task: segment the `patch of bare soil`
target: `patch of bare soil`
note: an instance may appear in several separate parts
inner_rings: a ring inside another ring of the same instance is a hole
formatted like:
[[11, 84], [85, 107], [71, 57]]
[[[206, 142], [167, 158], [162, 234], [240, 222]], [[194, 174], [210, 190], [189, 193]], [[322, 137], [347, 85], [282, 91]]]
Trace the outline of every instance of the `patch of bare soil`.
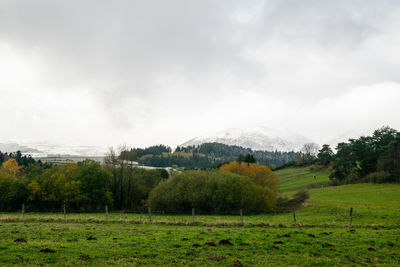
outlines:
[[233, 260], [233, 264], [232, 267], [243, 267], [243, 265], [239, 260], [235, 260], [234, 262]]
[[80, 256], [80, 259], [86, 260], [89, 260], [90, 259], [90, 255], [84, 254], [80, 254], [79, 258]]
[[220, 240], [218, 244], [221, 245], [229, 245], [233, 246], [233, 244], [228, 240], [223, 240], [225, 239], [221, 240]]
[[41, 249], [40, 252], [45, 253], [56, 253], [56, 250], [55, 250], [48, 248], [44, 248], [46, 249]]
[[209, 259], [214, 261], [218, 261], [219, 262], [226, 259], [226, 257], [222, 256], [210, 256]]

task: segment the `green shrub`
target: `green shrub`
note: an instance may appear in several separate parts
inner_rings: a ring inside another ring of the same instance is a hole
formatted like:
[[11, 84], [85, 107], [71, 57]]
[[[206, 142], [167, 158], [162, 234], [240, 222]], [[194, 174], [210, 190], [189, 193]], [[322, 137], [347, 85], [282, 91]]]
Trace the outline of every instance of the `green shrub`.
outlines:
[[278, 210], [281, 211], [290, 211], [294, 209], [292, 208], [299, 208], [309, 197], [309, 192], [305, 190], [301, 190], [296, 193], [292, 198], [288, 198], [287, 196], [282, 196], [278, 197], [276, 204]]
[[363, 182], [374, 183], [390, 183], [395, 182], [395, 180], [392, 175], [388, 172], [384, 171], [380, 171], [378, 172], [374, 172], [369, 174], [362, 179]]
[[268, 188], [256, 184], [248, 177], [226, 172], [214, 171], [186, 171], [182, 173], [176, 173], [169, 179], [160, 183], [157, 187], [152, 190], [147, 203], [155, 210], [160, 210], [178, 212], [187, 212], [194, 208], [200, 212], [215, 212], [219, 213], [228, 212], [236, 212], [240, 209], [250, 212], [262, 212], [273, 211], [275, 208], [275, 197], [273, 192]]

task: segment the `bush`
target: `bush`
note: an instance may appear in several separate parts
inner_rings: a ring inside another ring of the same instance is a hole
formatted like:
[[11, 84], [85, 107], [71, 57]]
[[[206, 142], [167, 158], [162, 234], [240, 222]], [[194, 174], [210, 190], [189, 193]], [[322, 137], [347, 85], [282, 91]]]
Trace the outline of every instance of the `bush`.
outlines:
[[147, 203], [155, 210], [160, 210], [178, 212], [187, 212], [194, 208], [200, 212], [236, 212], [240, 209], [244, 209], [247, 212], [262, 212], [273, 211], [275, 208], [275, 197], [273, 192], [268, 188], [256, 184], [248, 177], [226, 172], [214, 171], [187, 171], [175, 174], [169, 179], [160, 183], [157, 187], [152, 190]]
[[391, 183], [396, 182], [396, 179], [388, 172], [384, 171], [380, 171], [378, 172], [374, 172], [369, 174], [362, 179], [363, 182], [374, 183]]
[[285, 212], [293, 210], [295, 208], [299, 208], [309, 197], [309, 192], [305, 190], [301, 190], [296, 193], [293, 197], [289, 199], [287, 196], [282, 196], [277, 199], [277, 204], [276, 202], [277, 208], [280, 212], [281, 211]]
[[339, 186], [341, 184], [339, 180], [335, 178], [331, 178], [328, 183], [328, 185], [333, 186]]

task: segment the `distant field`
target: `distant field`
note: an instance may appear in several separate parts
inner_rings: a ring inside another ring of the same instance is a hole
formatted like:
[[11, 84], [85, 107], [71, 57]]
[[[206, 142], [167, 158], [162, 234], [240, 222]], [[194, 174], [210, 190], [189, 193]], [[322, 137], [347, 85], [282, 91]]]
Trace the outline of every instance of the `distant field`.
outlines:
[[[193, 225], [191, 215], [173, 215], [153, 214], [151, 225], [146, 214], [110, 213], [108, 223], [103, 213], [91, 214], [68, 214], [65, 222], [62, 213], [26, 213], [22, 222], [20, 213], [0, 213], [0, 265], [84, 265], [101, 266], [113, 264], [123, 265], [172, 266], [235, 266], [240, 266], [239, 262], [245, 266], [286, 266], [291, 265], [320, 266], [372, 265], [400, 266], [400, 185], [386, 184], [382, 185], [368, 184], [361, 184], [332, 187], [322, 187], [327, 181], [327, 170], [307, 168], [291, 168], [277, 172], [282, 182], [282, 192], [289, 195], [314, 183], [313, 175], [317, 176], [317, 186], [312, 185], [306, 207], [296, 212], [298, 225], [293, 225], [293, 213], [282, 214], [246, 215], [245, 210], [244, 225], [240, 225], [240, 216], [204, 215], [196, 215], [196, 223]], [[347, 227], [349, 207], [354, 207], [353, 226]], [[219, 245], [220, 240], [228, 240], [232, 245]]]

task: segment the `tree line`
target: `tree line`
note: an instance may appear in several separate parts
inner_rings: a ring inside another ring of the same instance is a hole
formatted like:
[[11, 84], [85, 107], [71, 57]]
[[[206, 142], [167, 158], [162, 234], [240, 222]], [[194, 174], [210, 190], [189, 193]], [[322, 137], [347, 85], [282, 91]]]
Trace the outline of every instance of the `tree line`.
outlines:
[[163, 145], [157, 145], [142, 149], [143, 148], [125, 148], [121, 153], [122, 157], [128, 161], [136, 161], [143, 165], [149, 166], [162, 167], [178, 166], [186, 168], [201, 169], [217, 168], [224, 163], [236, 160], [238, 156], [243, 155], [250, 154], [254, 157], [255, 161], [259, 164], [270, 166], [277, 166], [294, 161], [301, 157], [302, 153], [300, 152], [261, 151], [243, 147], [218, 143], [205, 143], [197, 146], [177, 147], [173, 152], [170, 147]]
[[351, 138], [346, 142], [342, 142], [337, 145], [334, 152], [329, 145], [325, 144], [322, 147], [317, 153], [312, 153], [310, 157], [305, 161], [295, 162], [288, 165], [294, 165], [302, 163], [311, 164], [316, 163], [322, 165], [331, 167], [330, 179], [333, 184], [350, 183], [361, 183], [365, 182], [378, 183], [396, 183], [400, 182], [400, 132], [387, 126], [384, 126], [374, 131], [371, 136], [362, 136], [358, 138]]
[[385, 183], [400, 182], [400, 132], [389, 127], [384, 127], [375, 130], [371, 136], [362, 136], [356, 139], [350, 139], [346, 142], [339, 143], [336, 148], [336, 154], [332, 153], [327, 146], [322, 148], [318, 156], [321, 162], [325, 164], [332, 161], [332, 171], [330, 177], [340, 182], [351, 183], [367, 182], [380, 183]]
[[199, 212], [237, 212], [240, 208], [250, 212], [266, 212], [282, 210], [281, 207], [301, 203], [305, 200], [304, 196], [296, 200], [282, 199], [279, 192], [279, 182], [276, 176], [268, 167], [254, 163], [254, 158], [250, 155], [239, 156], [238, 161], [223, 164], [219, 169], [175, 171], [168, 172], [164, 169], [145, 169], [136, 167], [126, 160], [123, 154], [110, 151], [102, 164], [88, 159], [80, 162], [57, 165], [42, 164], [29, 157], [29, 164], [18, 164], [27, 162], [19, 152], [10, 154], [3, 158], [0, 170], [0, 210], [17, 210], [24, 204], [29, 210], [60, 210], [64, 204], [70, 210], [95, 210], [104, 209], [104, 205], [108, 205], [110, 209], [119, 210], [144, 210], [148, 205], [157, 210], [180, 212], [186, 212], [194, 208]]
[[18, 164], [25, 163], [24, 157], [19, 158], [20, 152], [9, 154], [3, 158], [0, 170], [0, 210], [14, 210], [20, 208], [23, 202], [28, 209], [47, 210], [59, 209], [64, 205], [73, 210], [90, 210], [103, 209], [106, 204], [115, 209], [138, 209], [144, 207], [150, 191], [162, 180], [168, 178], [168, 173], [164, 170], [147, 170], [126, 165], [120, 160], [102, 165], [96, 161], [87, 160], [76, 163], [71, 163], [60, 165], [43, 164], [29, 157], [29, 164]]

